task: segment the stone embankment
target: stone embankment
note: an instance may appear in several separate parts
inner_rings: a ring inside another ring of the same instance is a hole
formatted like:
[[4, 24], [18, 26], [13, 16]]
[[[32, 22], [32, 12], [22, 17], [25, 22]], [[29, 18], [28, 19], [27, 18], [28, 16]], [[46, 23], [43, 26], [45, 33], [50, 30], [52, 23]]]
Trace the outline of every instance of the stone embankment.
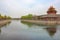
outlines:
[[2, 26], [11, 21], [9, 20], [1, 20], [0, 22], [0, 26]]
[[60, 24], [60, 21], [48, 21], [36, 20], [22, 20], [20, 21], [28, 22], [36, 24], [45, 25], [55, 25]]

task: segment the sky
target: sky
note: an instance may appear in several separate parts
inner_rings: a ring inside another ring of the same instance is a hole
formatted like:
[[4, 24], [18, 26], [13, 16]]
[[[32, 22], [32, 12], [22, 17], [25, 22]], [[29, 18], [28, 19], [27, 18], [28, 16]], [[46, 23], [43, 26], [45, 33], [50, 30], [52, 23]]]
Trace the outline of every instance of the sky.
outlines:
[[48, 14], [46, 12], [50, 6], [51, 6], [55, 7], [58, 12], [59, 15], [60, 11], [60, 0], [0, 0], [0, 14], [10, 16], [14, 18], [19, 18], [20, 17], [28, 14], [39, 15]]

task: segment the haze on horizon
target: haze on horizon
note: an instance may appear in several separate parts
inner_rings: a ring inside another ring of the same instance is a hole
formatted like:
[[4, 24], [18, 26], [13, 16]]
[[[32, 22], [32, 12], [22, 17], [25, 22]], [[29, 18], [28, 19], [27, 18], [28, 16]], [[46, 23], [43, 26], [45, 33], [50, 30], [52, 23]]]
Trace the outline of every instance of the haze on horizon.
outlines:
[[54, 6], [58, 12], [59, 15], [60, 11], [60, 0], [0, 0], [0, 12], [2, 15], [6, 15], [10, 16], [14, 18], [18, 18], [24, 15], [30, 14], [30, 13], [34, 15], [39, 15], [46, 14], [46, 12], [50, 6]]

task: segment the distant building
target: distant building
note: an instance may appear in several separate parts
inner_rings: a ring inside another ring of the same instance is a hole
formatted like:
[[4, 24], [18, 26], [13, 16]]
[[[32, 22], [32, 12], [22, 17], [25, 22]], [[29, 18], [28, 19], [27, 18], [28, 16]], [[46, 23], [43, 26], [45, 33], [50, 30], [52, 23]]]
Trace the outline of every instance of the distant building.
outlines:
[[34, 16], [33, 19], [36, 20], [44, 20], [49, 21], [47, 20], [53, 21], [58, 20], [59, 22], [60, 18], [60, 14], [56, 14], [57, 12], [53, 6], [51, 6], [48, 10], [46, 15]]

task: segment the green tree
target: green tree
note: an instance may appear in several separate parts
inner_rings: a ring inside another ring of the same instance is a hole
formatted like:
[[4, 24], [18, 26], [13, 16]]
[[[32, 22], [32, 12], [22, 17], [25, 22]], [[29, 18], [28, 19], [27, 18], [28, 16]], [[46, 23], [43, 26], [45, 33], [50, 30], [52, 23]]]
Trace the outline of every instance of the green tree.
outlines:
[[10, 15], [9, 17], [8, 15], [7, 19], [11, 19]]
[[33, 15], [31, 14], [27, 14], [29, 15], [23, 16], [22, 15], [21, 19], [32, 19]]
[[4, 18], [3, 17], [0, 13], [0, 20]]

